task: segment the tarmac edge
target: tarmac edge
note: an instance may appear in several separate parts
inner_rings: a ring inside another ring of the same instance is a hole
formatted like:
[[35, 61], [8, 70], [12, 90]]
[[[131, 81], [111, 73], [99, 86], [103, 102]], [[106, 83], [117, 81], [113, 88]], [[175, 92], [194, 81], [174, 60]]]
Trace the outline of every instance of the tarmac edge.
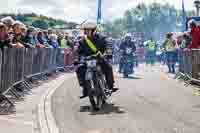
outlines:
[[38, 105], [38, 117], [40, 129], [41, 133], [59, 133], [59, 128], [58, 128], [54, 117], [52, 111], [52, 105], [51, 100], [54, 93], [63, 83], [73, 77], [73, 74], [63, 74], [59, 79], [59, 81], [51, 81], [56, 83], [54, 85], [47, 89], [47, 90], [42, 96], [42, 97], [39, 104]]

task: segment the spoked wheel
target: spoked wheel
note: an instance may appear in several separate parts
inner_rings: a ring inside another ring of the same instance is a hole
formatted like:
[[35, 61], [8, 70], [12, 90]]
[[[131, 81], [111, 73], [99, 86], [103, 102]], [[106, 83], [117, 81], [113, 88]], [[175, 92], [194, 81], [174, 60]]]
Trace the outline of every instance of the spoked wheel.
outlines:
[[95, 110], [99, 110], [102, 109], [103, 105], [106, 104], [107, 94], [105, 94], [104, 90], [108, 88], [106, 88], [106, 83], [104, 79], [99, 77], [96, 81], [97, 82], [92, 82], [95, 83], [94, 86], [96, 88], [94, 93], [93, 94], [89, 96], [89, 99], [93, 109]]
[[102, 97], [100, 90], [99, 92], [100, 88], [99, 90], [100, 85], [98, 84], [100, 84], [98, 80], [94, 81], [90, 81], [90, 85], [91, 87], [89, 88], [95, 88], [95, 90], [92, 90], [94, 91], [90, 93], [89, 98], [92, 108], [96, 111], [96, 110], [100, 110], [105, 102], [104, 102], [103, 98], [104, 100], [103, 95]]
[[89, 96], [89, 99], [93, 109], [96, 111], [100, 110], [102, 108], [103, 104], [105, 104], [106, 103], [104, 99], [103, 100], [102, 96]]
[[101, 108], [99, 108], [97, 103], [98, 103], [99, 100], [98, 99], [96, 96], [89, 96], [89, 98], [92, 108], [96, 111], [97, 111]]

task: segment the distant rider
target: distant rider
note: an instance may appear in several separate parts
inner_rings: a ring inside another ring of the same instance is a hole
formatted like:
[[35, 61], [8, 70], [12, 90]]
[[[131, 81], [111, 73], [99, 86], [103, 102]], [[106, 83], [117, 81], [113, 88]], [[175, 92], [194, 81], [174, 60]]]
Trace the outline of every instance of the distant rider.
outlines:
[[131, 50], [131, 54], [135, 54], [133, 53], [136, 52], [136, 47], [134, 42], [132, 42], [131, 37], [131, 35], [130, 34], [126, 34], [125, 36], [125, 40], [122, 42], [120, 46], [121, 56], [119, 68], [119, 72], [122, 73], [123, 68], [124, 60], [127, 55], [127, 50]]

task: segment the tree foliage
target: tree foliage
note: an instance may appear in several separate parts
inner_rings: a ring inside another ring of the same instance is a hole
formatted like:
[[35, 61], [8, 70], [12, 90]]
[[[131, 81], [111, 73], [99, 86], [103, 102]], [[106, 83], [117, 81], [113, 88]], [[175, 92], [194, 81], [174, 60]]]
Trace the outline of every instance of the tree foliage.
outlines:
[[[55, 19], [51, 17], [49, 17], [42, 15], [38, 15], [34, 13], [27, 13], [23, 14], [21, 13], [17, 14], [11, 13], [7, 14], [9, 13], [4, 13], [0, 14], [0, 19], [4, 17], [11, 16], [13, 19], [18, 20], [25, 24], [29, 26], [35, 26], [39, 28], [47, 28], [47, 26], [50, 28], [54, 28], [56, 26], [62, 26], [69, 25], [69, 26], [74, 28], [74, 25], [76, 25], [76, 23], [70, 22], [64, 21], [66, 20], [59, 19]], [[41, 26], [39, 25], [37, 24], [41, 24]]]
[[32, 26], [37, 27], [35, 28], [48, 29], [49, 26], [47, 22], [42, 20], [35, 20], [32, 24]]
[[[105, 26], [106, 32], [110, 32], [115, 36], [119, 36], [124, 33], [129, 32], [141, 32], [145, 33], [145, 37], [148, 38], [153, 37], [156, 39], [160, 39], [160, 34], [162, 34], [168, 32], [179, 31], [181, 27], [177, 27], [177, 23], [181, 23], [182, 18], [182, 14], [180, 10], [177, 10], [172, 6], [168, 4], [162, 5], [158, 3], [151, 3], [153, 4], [147, 6], [143, 3], [141, 4], [140, 4], [136, 7], [126, 11], [123, 17], [119, 19], [115, 19], [114, 21], [106, 23]], [[188, 12], [188, 16], [189, 15], [193, 14], [190, 12]], [[179, 12], [180, 14], [177, 13]]]

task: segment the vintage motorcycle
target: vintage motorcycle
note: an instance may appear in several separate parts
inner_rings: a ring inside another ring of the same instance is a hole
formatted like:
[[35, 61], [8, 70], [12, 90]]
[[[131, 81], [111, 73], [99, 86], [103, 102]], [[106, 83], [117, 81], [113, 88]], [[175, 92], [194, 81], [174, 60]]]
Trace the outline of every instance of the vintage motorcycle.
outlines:
[[132, 48], [127, 47], [125, 51], [126, 54], [123, 56], [123, 74], [125, 78], [126, 78], [130, 77], [128, 76], [134, 73], [133, 69], [134, 65], [134, 61], [135, 53], [132, 52]]
[[102, 60], [98, 58], [100, 57], [94, 56], [90, 56], [83, 59], [82, 60], [82, 65], [86, 65], [87, 68], [85, 76], [86, 85], [88, 92], [89, 99], [92, 107], [94, 110], [98, 110], [102, 109], [102, 106], [106, 103], [107, 99], [111, 96], [112, 92], [108, 87], [105, 77], [99, 64], [99, 61]]

